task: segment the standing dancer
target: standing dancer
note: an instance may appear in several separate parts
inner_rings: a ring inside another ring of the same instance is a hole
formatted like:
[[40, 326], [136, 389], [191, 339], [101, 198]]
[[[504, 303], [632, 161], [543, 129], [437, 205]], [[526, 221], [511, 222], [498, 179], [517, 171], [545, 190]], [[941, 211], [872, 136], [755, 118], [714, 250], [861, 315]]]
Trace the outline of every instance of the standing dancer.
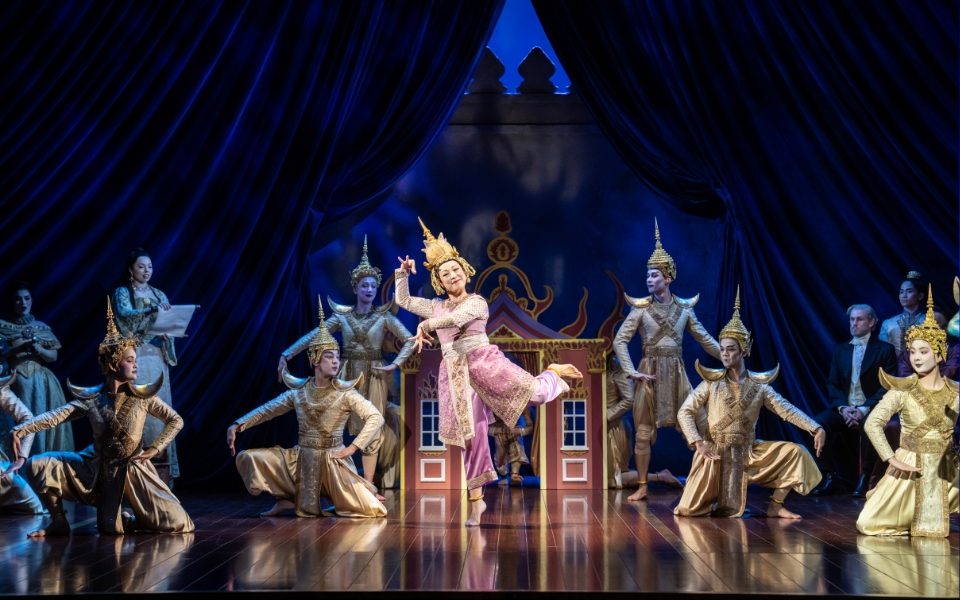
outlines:
[[[699, 295], [689, 299], [681, 299], [671, 293], [670, 286], [676, 277], [677, 271], [674, 259], [662, 248], [658, 226], [655, 219], [655, 249], [648, 260], [646, 283], [650, 296], [638, 299], [627, 296], [627, 300], [633, 307], [614, 338], [613, 347], [621, 366], [630, 378], [637, 380], [634, 391], [633, 413], [635, 430], [635, 456], [637, 473], [646, 474], [650, 463], [652, 445], [656, 442], [656, 428], [677, 425], [677, 413], [680, 405], [692, 389], [682, 360], [682, 345], [683, 333], [685, 328], [712, 357], [720, 359], [720, 346], [698, 320], [694, 312]], [[643, 358], [635, 369], [627, 345], [638, 331], [643, 341]], [[631, 501], [638, 501], [647, 498], [647, 480], [641, 480], [637, 491], [627, 498]]]
[[436, 239], [421, 221], [424, 237], [425, 266], [430, 272], [431, 285], [438, 295], [446, 294], [446, 299], [428, 299], [409, 296], [408, 275], [416, 273], [415, 261], [408, 256], [400, 261], [400, 267], [396, 272], [396, 301], [403, 308], [423, 318], [417, 328], [413, 348], [418, 352], [433, 340], [433, 331], [439, 340], [443, 357], [438, 378], [439, 400], [439, 437], [442, 441], [464, 448], [464, 459], [471, 510], [465, 525], [477, 526], [486, 507], [481, 486], [498, 478], [491, 459], [487, 435], [493, 412], [509, 427], [515, 427], [526, 406], [549, 402], [570, 388], [561, 378], [582, 378], [580, 371], [571, 364], [552, 364], [535, 377], [513, 363], [487, 338], [486, 329], [489, 312], [486, 300], [480, 295], [467, 292], [465, 288], [475, 270], [441, 234]]
[[[361, 261], [351, 272], [351, 285], [357, 297], [357, 304], [352, 307], [335, 304], [328, 298], [333, 314], [325, 323], [331, 334], [339, 330], [343, 337], [343, 350], [338, 378], [350, 382], [362, 376], [357, 385], [357, 391], [371, 402], [386, 420], [388, 413], [389, 378], [395, 370], [401, 366], [412, 352], [411, 333], [390, 310], [392, 303], [374, 309], [373, 302], [382, 280], [380, 269], [372, 266], [368, 261], [367, 240], [365, 236]], [[367, 444], [362, 453], [363, 477], [374, 484], [374, 474], [379, 468], [381, 489], [394, 489], [398, 478], [400, 445], [396, 419], [389, 419], [371, 443]], [[279, 360], [278, 373], [281, 379], [289, 360], [305, 350], [319, 330], [319, 326], [305, 335], [283, 352]], [[382, 351], [387, 331], [406, 342], [391, 363], [384, 363]], [[355, 437], [362, 430], [363, 422], [355, 416], [348, 421], [348, 432]]]

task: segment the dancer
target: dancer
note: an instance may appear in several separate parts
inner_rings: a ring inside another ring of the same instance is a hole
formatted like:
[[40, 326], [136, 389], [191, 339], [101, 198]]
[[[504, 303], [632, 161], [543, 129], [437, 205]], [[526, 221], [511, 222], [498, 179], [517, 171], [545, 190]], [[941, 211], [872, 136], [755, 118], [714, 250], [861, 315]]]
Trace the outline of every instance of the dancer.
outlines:
[[[290, 411], [296, 411], [299, 431], [299, 445], [289, 449], [278, 447], [248, 450], [236, 455], [236, 466], [249, 492], [255, 496], [265, 491], [277, 499], [276, 505], [260, 516], [273, 516], [292, 508], [298, 517], [322, 516], [321, 497], [330, 497], [337, 515], [348, 517], [381, 517], [386, 515], [386, 509], [376, 494], [376, 487], [358, 474], [351, 457], [358, 449], [363, 450], [377, 439], [384, 420], [376, 408], [355, 389], [359, 381], [343, 382], [335, 377], [340, 368], [339, 346], [326, 327], [321, 301], [318, 296], [319, 328], [308, 346], [308, 354], [315, 377], [300, 380], [284, 372], [284, 380], [291, 389], [235, 421], [227, 430], [227, 444], [233, 456], [237, 434]], [[343, 430], [351, 414], [358, 416], [365, 423], [352, 443], [344, 448]]]
[[[25, 465], [26, 477], [51, 515], [51, 521], [45, 528], [29, 533], [29, 537], [69, 535], [70, 529], [62, 503], [64, 499], [95, 506], [97, 510], [97, 529], [104, 534], [122, 534], [137, 531], [186, 533], [194, 530], [194, 524], [172, 492], [161, 479], [150, 460], [163, 450], [183, 426], [183, 420], [172, 408], [155, 395], [162, 381], [146, 385], [134, 385], [138, 372], [135, 339], [121, 336], [115, 325], [111, 302], [107, 298], [107, 333], [98, 350], [98, 361], [106, 383], [90, 388], [67, 385], [76, 399], [57, 409], [38, 415], [13, 429], [13, 448], [16, 455], [21, 456], [22, 438], [84, 415], [89, 419], [94, 437], [94, 444], [79, 453], [65, 452], [48, 453], [35, 456]], [[144, 423], [149, 414], [165, 423], [162, 431], [147, 448], [142, 447]], [[132, 509], [132, 514], [122, 510], [124, 503]]]
[[[392, 303], [374, 309], [373, 302], [382, 280], [380, 269], [372, 266], [368, 259], [367, 239], [365, 235], [361, 261], [351, 272], [350, 282], [358, 301], [354, 307], [338, 305], [328, 298], [333, 314], [325, 323], [330, 333], [342, 332], [343, 340], [343, 352], [338, 378], [349, 381], [360, 378], [356, 390], [371, 402], [384, 417], [388, 417], [389, 378], [406, 360], [412, 351], [413, 342], [409, 331], [391, 311]], [[397, 419], [390, 419], [380, 431], [379, 436], [368, 444], [362, 452], [363, 477], [373, 484], [375, 472], [379, 471], [381, 489], [393, 489], [398, 481], [400, 446]], [[318, 331], [319, 327], [306, 334], [282, 353], [278, 364], [278, 374], [281, 378], [289, 360], [305, 350]], [[391, 363], [384, 363], [382, 351], [387, 332], [405, 343]], [[358, 435], [364, 425], [356, 416], [348, 420], [348, 432], [354, 436]]]
[[[677, 425], [677, 412], [680, 405], [690, 392], [691, 388], [682, 359], [683, 332], [685, 328], [711, 356], [720, 359], [719, 346], [697, 319], [694, 311], [699, 295], [689, 299], [681, 299], [671, 293], [670, 286], [678, 274], [674, 260], [662, 247], [658, 225], [655, 219], [655, 249], [647, 263], [647, 288], [651, 295], [640, 299], [625, 296], [633, 307], [614, 338], [613, 347], [621, 366], [630, 378], [635, 380], [633, 411], [635, 434], [634, 450], [637, 472], [646, 475], [651, 459], [651, 447], [656, 442], [656, 428]], [[641, 335], [643, 342], [643, 358], [635, 369], [628, 348], [628, 344], [636, 332]], [[642, 479], [637, 491], [628, 497], [631, 502], [647, 498], [647, 479]]]
[[[746, 371], [744, 360], [750, 353], [753, 338], [740, 319], [738, 287], [732, 318], [719, 333], [722, 369], [706, 369], [696, 362], [696, 368], [704, 380], [688, 395], [680, 409], [678, 419], [687, 441], [696, 448], [690, 473], [681, 500], [673, 512], [679, 516], [697, 516], [740, 517], [745, 509], [747, 485], [751, 483], [774, 489], [767, 511], [767, 517], [794, 519], [802, 518], [784, 507], [784, 500], [792, 489], [806, 496], [820, 480], [821, 475], [809, 452], [798, 444], [782, 441], [755, 441], [755, 429], [761, 407], [766, 407], [783, 419], [812, 434], [818, 456], [827, 438], [823, 428], [777, 393], [770, 385], [779, 372], [779, 367], [765, 373]], [[706, 406], [708, 423], [704, 438], [698, 430], [696, 416]]]
[[[960, 460], [953, 445], [953, 435], [960, 409], [960, 397], [957, 382], [943, 377], [937, 365], [946, 359], [946, 332], [936, 323], [933, 312], [932, 289], [928, 288], [926, 317], [922, 324], [909, 327], [904, 337], [915, 374], [908, 377], [895, 377], [881, 371], [879, 380], [888, 391], [867, 417], [864, 430], [877, 451], [881, 460], [888, 462], [888, 468], [875, 487], [866, 494], [866, 501], [857, 521], [857, 530], [866, 535], [908, 535], [922, 537], [947, 537], [950, 531], [949, 514], [960, 512]], [[884, 434], [884, 427], [894, 414], [899, 414], [901, 428], [900, 447], [894, 452]]]
[[446, 294], [446, 299], [428, 299], [409, 296], [408, 275], [417, 273], [415, 262], [408, 256], [400, 260], [400, 267], [396, 272], [396, 301], [402, 308], [423, 318], [417, 328], [413, 349], [418, 352], [433, 341], [432, 331], [438, 337], [443, 355], [438, 378], [439, 400], [439, 437], [443, 442], [464, 448], [464, 460], [471, 511], [465, 525], [477, 526], [485, 509], [482, 486], [497, 479], [487, 439], [488, 427], [494, 413], [509, 427], [515, 427], [525, 407], [549, 402], [570, 388], [562, 378], [582, 378], [580, 371], [570, 364], [552, 364], [535, 377], [510, 361], [486, 336], [486, 325], [489, 314], [487, 302], [481, 295], [466, 292], [465, 286], [476, 271], [441, 234], [436, 239], [421, 221], [424, 237], [425, 266], [430, 273], [431, 285], [438, 295]]

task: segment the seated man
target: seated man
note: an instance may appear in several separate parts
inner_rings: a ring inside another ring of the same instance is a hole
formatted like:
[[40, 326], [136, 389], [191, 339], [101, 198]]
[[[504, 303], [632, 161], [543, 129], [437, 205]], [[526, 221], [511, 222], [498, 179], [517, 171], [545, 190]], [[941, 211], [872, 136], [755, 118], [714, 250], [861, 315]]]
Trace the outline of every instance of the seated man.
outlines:
[[[868, 304], [855, 304], [847, 309], [852, 337], [851, 342], [839, 344], [834, 350], [828, 381], [828, 401], [831, 407], [814, 417], [827, 431], [827, 445], [819, 464], [824, 476], [821, 484], [814, 492], [814, 496], [835, 492], [835, 479], [853, 480], [859, 466], [859, 478], [853, 492], [854, 497], [862, 497], [867, 489], [870, 475], [877, 460], [876, 452], [866, 440], [861, 438], [862, 426], [869, 412], [884, 394], [878, 375], [880, 368], [892, 375], [896, 372], [897, 362], [896, 351], [891, 344], [881, 341], [872, 333], [877, 324], [876, 313]], [[860, 457], [859, 464], [851, 464], [854, 457]]]
[[[29, 453], [34, 435], [29, 435], [21, 442], [20, 457], [11, 461], [0, 448], [0, 509], [0, 513], [33, 514], [42, 514], [44, 510], [38, 498], [29, 485], [17, 472], [23, 465]], [[5, 377], [0, 378], [0, 410], [7, 413], [18, 425], [29, 420], [34, 416], [29, 410], [10, 389], [10, 385], [16, 375], [12, 374]]]
[[[321, 303], [319, 311], [319, 328], [308, 348], [309, 359], [314, 368], [314, 377], [300, 380], [284, 372], [283, 379], [291, 389], [235, 421], [227, 430], [227, 443], [233, 455], [237, 433], [291, 411], [296, 410], [299, 430], [299, 446], [288, 449], [278, 447], [242, 451], [236, 458], [237, 468], [249, 492], [255, 496], [265, 491], [277, 499], [275, 506], [261, 516], [272, 516], [292, 508], [299, 517], [322, 516], [321, 497], [331, 498], [337, 515], [351, 517], [383, 517], [388, 512], [377, 495], [376, 487], [358, 474], [351, 455], [378, 439], [384, 419], [374, 406], [354, 389], [359, 380], [344, 383], [335, 377], [340, 368], [339, 346], [326, 327]], [[343, 430], [351, 413], [363, 420], [363, 427], [349, 447], [343, 446]]]
[[[103, 385], [87, 388], [68, 385], [76, 400], [19, 424], [13, 431], [13, 449], [18, 458], [22, 453], [22, 438], [84, 415], [89, 419], [94, 437], [94, 444], [80, 452], [50, 452], [33, 457], [26, 465], [26, 477], [53, 519], [45, 528], [29, 533], [30, 537], [68, 535], [71, 531], [61, 502], [65, 499], [95, 506], [97, 510], [97, 528], [103, 534], [122, 534], [137, 531], [185, 533], [195, 530], [194, 524], [172, 492], [161, 479], [150, 460], [169, 444], [183, 425], [183, 420], [173, 409], [154, 394], [163, 382], [136, 386], [137, 368], [136, 339], [122, 337], [116, 327], [109, 299], [107, 309], [107, 334], [99, 346], [98, 359], [106, 380]], [[143, 425], [148, 414], [164, 421], [164, 429], [149, 448], [142, 448]], [[122, 510], [124, 503], [130, 506], [132, 514]]]
[[[770, 517], [796, 519], [801, 517], [783, 507], [784, 500], [792, 489], [805, 495], [820, 481], [820, 472], [806, 448], [792, 442], [755, 440], [755, 429], [761, 407], [765, 406], [783, 419], [813, 434], [815, 450], [819, 456], [826, 438], [824, 429], [781, 396], [768, 384], [776, 378], [779, 367], [767, 373], [756, 373], [745, 370], [744, 358], [749, 355], [752, 344], [751, 334], [740, 321], [738, 288], [733, 317], [718, 335], [723, 369], [706, 369], [696, 362], [696, 368], [704, 380], [687, 396], [678, 413], [678, 421], [687, 440], [696, 450], [684, 492], [674, 514], [681, 516], [697, 516], [740, 517], [745, 509], [747, 485], [751, 483], [774, 489], [767, 512]], [[703, 406], [707, 412], [707, 426], [704, 439], [698, 430], [696, 417]]]

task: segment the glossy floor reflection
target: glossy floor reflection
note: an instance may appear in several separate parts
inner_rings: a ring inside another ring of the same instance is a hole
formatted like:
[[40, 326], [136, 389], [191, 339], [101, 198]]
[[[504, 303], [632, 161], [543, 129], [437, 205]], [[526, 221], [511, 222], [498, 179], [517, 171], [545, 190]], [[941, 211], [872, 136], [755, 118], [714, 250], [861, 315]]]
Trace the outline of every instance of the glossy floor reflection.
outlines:
[[[760, 518], [719, 520], [674, 518], [670, 509], [679, 497], [673, 490], [652, 489], [649, 503], [629, 504], [623, 491], [557, 492], [523, 488], [489, 487], [484, 526], [473, 530], [464, 529], [465, 495], [445, 492], [388, 494], [388, 519], [324, 519], [259, 518], [255, 515], [270, 504], [268, 499], [237, 495], [181, 494], [198, 527], [196, 534], [102, 537], [95, 534], [92, 510], [81, 506], [70, 511], [76, 534], [70, 539], [27, 540], [24, 535], [40, 523], [40, 518], [0, 516], [0, 594], [47, 594], [125, 592], [228, 591], [516, 590], [750, 594], [875, 595], [906, 597], [954, 597], [960, 595], [960, 557], [956, 516], [948, 540], [859, 537], [853, 525], [862, 502], [845, 497], [791, 498], [791, 507], [806, 518], [792, 523]], [[751, 491], [749, 504], [759, 515], [769, 492]]]

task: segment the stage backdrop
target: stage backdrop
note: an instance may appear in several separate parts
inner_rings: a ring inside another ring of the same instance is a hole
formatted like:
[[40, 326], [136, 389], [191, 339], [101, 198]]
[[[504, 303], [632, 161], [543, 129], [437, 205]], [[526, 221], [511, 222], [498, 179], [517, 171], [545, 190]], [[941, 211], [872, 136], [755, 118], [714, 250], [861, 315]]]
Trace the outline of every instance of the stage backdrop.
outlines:
[[[680, 296], [702, 295], [696, 312], [713, 333], [729, 318], [735, 284], [743, 284], [744, 320], [757, 336], [753, 368], [784, 367], [777, 388], [810, 413], [820, 409], [831, 347], [848, 337], [844, 309], [853, 302], [871, 301], [884, 317], [897, 312], [896, 291], [906, 269], [920, 269], [932, 278], [938, 301], [954, 310], [947, 290], [957, 267], [957, 5], [950, 2], [884, 3], [872, 11], [827, 1], [802, 4], [624, 2], [617, 5], [559, 1], [534, 3], [578, 96], [478, 93], [462, 96], [501, 6], [498, 2], [416, 4], [366, 2], [5, 3], [0, 9], [0, 95], [0, 245], [2, 285], [18, 277], [34, 281], [36, 316], [51, 323], [65, 345], [54, 371], [81, 384], [96, 380], [95, 348], [103, 334], [103, 298], [120, 280], [126, 252], [141, 244], [154, 253], [155, 283], [175, 300], [204, 306], [172, 372], [174, 402], [187, 421], [179, 440], [185, 484], [239, 485], [222, 440], [230, 420], [281, 391], [273, 372], [281, 349], [315, 323], [316, 293], [350, 303], [347, 273], [356, 264], [364, 232], [370, 236], [371, 260], [389, 274], [399, 255], [421, 256], [417, 214], [446, 235], [481, 269], [496, 210], [510, 211], [522, 267], [537, 285], [552, 285], [558, 299], [540, 319], [555, 330], [575, 320], [583, 286], [589, 289], [587, 335], [592, 337], [615, 303], [611, 271], [632, 295], [641, 295], [655, 216], [659, 218], [665, 247], [680, 264], [675, 290]], [[290, 418], [241, 435], [241, 447], [294, 442], [295, 426]], [[684, 470], [690, 456], [675, 435], [657, 448], [655, 464]], [[764, 418], [760, 434], [771, 438], [796, 433]], [[705, 357], [688, 338], [685, 359]], [[483, 62], [486, 79], [497, 64]]]

